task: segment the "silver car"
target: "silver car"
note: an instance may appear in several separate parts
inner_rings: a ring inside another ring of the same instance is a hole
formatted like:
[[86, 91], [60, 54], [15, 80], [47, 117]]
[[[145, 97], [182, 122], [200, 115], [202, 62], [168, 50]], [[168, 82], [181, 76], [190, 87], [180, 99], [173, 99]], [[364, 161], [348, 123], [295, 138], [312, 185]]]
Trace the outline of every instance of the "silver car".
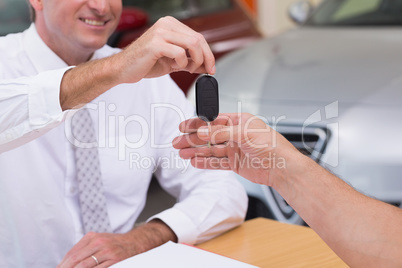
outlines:
[[[309, 6], [305, 0], [296, 4], [289, 10], [294, 21], [303, 22], [301, 26], [278, 36], [260, 41], [245, 49], [230, 54], [217, 63], [217, 78], [220, 89], [220, 112], [248, 112], [259, 115], [291, 141], [295, 146], [360, 191], [370, 196], [398, 206], [402, 203], [402, 0], [326, 0], [309, 15]], [[252, 183], [239, 176], [250, 197], [248, 217], [265, 216], [289, 223], [302, 224], [302, 220], [278, 193], [268, 187]], [[187, 95], [193, 100], [194, 90]]]

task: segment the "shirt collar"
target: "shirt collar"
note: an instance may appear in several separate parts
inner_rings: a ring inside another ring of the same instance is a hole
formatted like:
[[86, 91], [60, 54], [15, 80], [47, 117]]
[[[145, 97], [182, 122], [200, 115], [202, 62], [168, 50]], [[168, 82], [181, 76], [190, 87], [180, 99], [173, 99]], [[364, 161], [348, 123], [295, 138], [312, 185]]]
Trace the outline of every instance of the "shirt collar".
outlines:
[[[38, 73], [50, 70], [61, 69], [69, 66], [66, 63], [46, 45], [39, 35], [37, 31], [34, 22], [24, 33], [23, 43], [28, 56]], [[121, 50], [117, 48], [112, 48], [105, 44], [103, 47], [95, 51], [92, 56], [90, 60], [100, 59], [113, 54], [120, 52]]]
[[59, 69], [69, 66], [49, 48], [40, 37], [37, 31], [34, 23], [32, 23], [30, 27], [24, 32], [24, 37], [23, 41], [26, 52], [32, 63], [35, 67], [38, 73], [50, 70]]

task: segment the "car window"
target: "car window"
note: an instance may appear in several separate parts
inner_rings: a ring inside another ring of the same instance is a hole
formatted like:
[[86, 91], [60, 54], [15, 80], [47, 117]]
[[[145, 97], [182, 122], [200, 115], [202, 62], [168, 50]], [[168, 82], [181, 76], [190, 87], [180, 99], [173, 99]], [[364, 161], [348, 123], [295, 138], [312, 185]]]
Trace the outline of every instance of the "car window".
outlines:
[[380, 2], [379, 0], [367, 0], [362, 3], [358, 1], [348, 1], [339, 8], [333, 15], [334, 22], [335, 21], [340, 21], [344, 20], [372, 12], [376, 12], [374, 11], [379, 8]]
[[30, 18], [28, 5], [26, 0], [0, 0], [0, 36], [10, 33], [20, 32], [24, 30], [29, 27], [30, 23]]
[[232, 0], [123, 0], [123, 6], [133, 6], [142, 9], [148, 13], [151, 22], [154, 22], [160, 18], [167, 15], [173, 16], [179, 19], [184, 19], [201, 15], [208, 13], [216, 12], [221, 10], [230, 8], [232, 5]]
[[323, 2], [317, 10], [307, 22], [306, 25], [325, 26], [395, 26], [402, 25], [402, 0], [328, 0]]

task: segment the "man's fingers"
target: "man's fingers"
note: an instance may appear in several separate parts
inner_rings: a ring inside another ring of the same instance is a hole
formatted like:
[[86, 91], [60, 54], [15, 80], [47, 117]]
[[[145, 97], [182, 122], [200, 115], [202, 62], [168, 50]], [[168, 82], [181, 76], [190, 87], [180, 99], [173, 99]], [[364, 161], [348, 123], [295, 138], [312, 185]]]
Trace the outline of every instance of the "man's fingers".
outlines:
[[205, 39], [204, 39], [202, 43], [202, 48], [204, 59], [204, 65], [207, 73], [211, 74], [211, 75], [215, 74], [216, 70], [215, 65], [215, 58], [208, 44]]
[[185, 49], [181, 47], [171, 44], [161, 44], [159, 48], [158, 49], [160, 50], [157, 56], [158, 57], [165, 57], [174, 60], [174, 61], [177, 65], [177, 67], [173, 69], [185, 69], [188, 65], [189, 61], [188, 60], [187, 54]]
[[[179, 65], [183, 68], [180, 69], [186, 70], [190, 72], [195, 72], [200, 70], [204, 70], [211, 74], [215, 73], [214, 72], [213, 68], [215, 64], [215, 59], [213, 54], [208, 44], [202, 34], [196, 32], [187, 26], [181, 23], [174, 18], [166, 17], [161, 20], [166, 24], [160, 24], [158, 37], [160, 36], [161, 40], [172, 45], [177, 46], [183, 49], [187, 52], [189, 57], [188, 64], [185, 66]], [[171, 60], [173, 58], [170, 56]], [[166, 29], [164, 30], [160, 30], [161, 29]], [[162, 32], [163, 34], [159, 33]]]
[[204, 62], [206, 59], [203, 48], [202, 47], [203, 41], [200, 34], [196, 34], [196, 36], [192, 36], [187, 42], [188, 42], [187, 47], [188, 53], [190, 57], [190, 63], [188, 67], [187, 65], [187, 70], [192, 73], [196, 71], [200, 67], [204, 66]]
[[71, 266], [72, 267], [80, 268], [95, 267], [100, 267], [97, 265], [101, 263], [101, 262], [96, 256], [95, 259], [96, 257], [98, 261], [97, 263], [93, 257], [90, 257], [95, 255], [92, 255], [88, 257], [79, 262], [77, 265]]
[[215, 74], [215, 58], [208, 44], [203, 36], [177, 20], [171, 17], [165, 17], [160, 19], [146, 32], [129, 46], [118, 56], [113, 57], [119, 62], [122, 62], [124, 66], [121, 73], [121, 81], [127, 83], [133, 83], [145, 78], [151, 78], [160, 76], [177, 71], [187, 71], [193, 73], [204, 73]]
[[[204, 58], [203, 51], [201, 45], [202, 41], [192, 35], [176, 33], [177, 32], [167, 32], [164, 36], [158, 37], [160, 38], [160, 42], [168, 44], [172, 46], [175, 46], [181, 49], [185, 52], [185, 56], [187, 57], [189, 56], [191, 61], [195, 63], [200, 67], [204, 62]], [[174, 57], [168, 56], [172, 58]]]
[[110, 261], [106, 261], [102, 263], [95, 267], [98, 268], [105, 268], [109, 267], [117, 262]]
[[[188, 71], [193, 72], [206, 72], [210, 74], [215, 74], [215, 58], [205, 38], [202, 34], [196, 32], [192, 29], [186, 25], [180, 22], [176, 19], [168, 16], [161, 19], [161, 23], [165, 25], [173, 32], [178, 34], [176, 35], [172, 34], [171, 36], [170, 42], [186, 48], [189, 52], [191, 59], [194, 64], [191, 64], [194, 66], [189, 66]], [[177, 35], [180, 38], [176, 38]]]
[[98, 249], [92, 247], [88, 247], [88, 246], [93, 238], [98, 234], [95, 233], [88, 233], [76, 244], [75, 244], [65, 256], [61, 263], [60, 263], [59, 267], [63, 268], [64, 267], [74, 267], [79, 263], [84, 260], [89, 256], [93, 255]]

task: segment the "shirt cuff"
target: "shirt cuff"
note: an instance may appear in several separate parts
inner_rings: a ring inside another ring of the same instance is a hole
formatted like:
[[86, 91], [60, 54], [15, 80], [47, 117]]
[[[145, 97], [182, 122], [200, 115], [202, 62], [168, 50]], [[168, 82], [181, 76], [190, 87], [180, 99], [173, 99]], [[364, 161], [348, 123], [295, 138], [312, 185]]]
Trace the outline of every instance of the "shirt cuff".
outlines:
[[188, 216], [187, 216], [181, 211], [175, 208], [170, 208], [154, 216], [147, 220], [148, 222], [154, 219], [158, 219], [162, 220], [165, 224], [169, 226], [176, 235], [178, 239], [178, 243], [184, 243], [192, 245], [196, 243], [199, 232], [195, 224], [191, 220]]
[[35, 77], [34, 83], [31, 85], [28, 103], [29, 113], [29, 124], [35, 129], [36, 127], [40, 128], [48, 124], [52, 121], [62, 121], [64, 116], [60, 103], [60, 88], [62, 79], [66, 71], [73, 67], [69, 67], [63, 69], [48, 71], [41, 73]]

